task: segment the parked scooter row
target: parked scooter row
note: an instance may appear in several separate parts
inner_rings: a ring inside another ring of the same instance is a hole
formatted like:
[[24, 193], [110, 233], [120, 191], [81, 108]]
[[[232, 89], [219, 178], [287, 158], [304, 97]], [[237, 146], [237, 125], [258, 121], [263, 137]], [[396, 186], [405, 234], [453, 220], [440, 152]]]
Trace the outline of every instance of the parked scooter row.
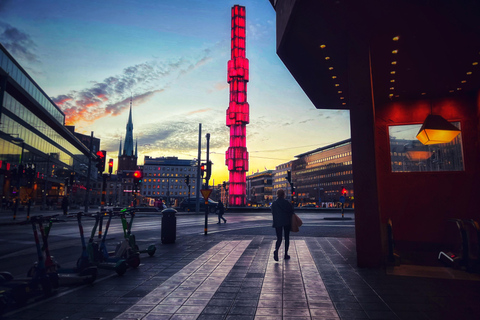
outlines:
[[36, 248], [37, 260], [32, 267], [28, 270], [26, 278], [15, 278], [8, 272], [0, 272], [0, 312], [9, 306], [18, 306], [26, 303], [30, 299], [42, 296], [51, 296], [59, 286], [90, 283], [94, 282], [97, 276], [97, 268], [93, 266], [87, 266], [81, 269], [77, 268], [63, 269], [50, 254], [48, 242], [48, 236], [54, 222], [62, 222], [57, 218], [58, 214], [53, 216], [36, 216], [21, 224], [31, 224]]
[[[93, 283], [97, 276], [97, 268], [113, 270], [119, 275], [123, 275], [129, 267], [136, 268], [140, 265], [140, 253], [147, 253], [152, 257], [157, 249], [153, 244], [144, 250], [139, 250], [135, 237], [131, 232], [135, 211], [131, 209], [124, 209], [118, 215], [122, 223], [124, 239], [117, 245], [115, 251], [108, 251], [106, 241], [112, 217], [115, 215], [112, 211], [87, 214], [80, 212], [76, 214], [82, 248], [80, 256], [75, 266], [70, 268], [62, 268], [51, 255], [48, 244], [48, 237], [54, 223], [64, 221], [58, 219], [58, 215], [50, 216], [36, 216], [22, 224], [31, 224], [37, 252], [37, 260], [27, 273], [27, 278], [17, 279], [7, 272], [0, 272], [0, 315], [9, 306], [19, 306], [24, 304], [30, 299], [43, 296], [50, 296], [60, 286]], [[93, 217], [95, 221], [87, 243], [84, 234], [82, 220], [84, 216]], [[95, 240], [95, 236], [106, 216], [108, 217], [103, 234], [99, 242]], [[131, 216], [127, 222], [127, 215]]]

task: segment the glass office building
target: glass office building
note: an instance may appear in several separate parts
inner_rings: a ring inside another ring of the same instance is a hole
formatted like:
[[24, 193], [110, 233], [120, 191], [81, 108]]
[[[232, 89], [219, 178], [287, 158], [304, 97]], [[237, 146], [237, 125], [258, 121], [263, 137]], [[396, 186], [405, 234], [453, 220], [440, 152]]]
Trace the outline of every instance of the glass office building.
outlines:
[[[21, 203], [29, 202], [38, 205], [57, 205], [66, 194], [70, 195], [70, 203], [77, 202], [83, 204], [82, 196], [76, 193], [85, 183], [88, 173], [88, 156], [95, 157], [65, 126], [65, 115], [0, 43], [0, 193], [2, 197], [2, 208], [8, 207], [11, 202], [18, 198]], [[96, 178], [96, 171], [91, 170], [91, 177]]]

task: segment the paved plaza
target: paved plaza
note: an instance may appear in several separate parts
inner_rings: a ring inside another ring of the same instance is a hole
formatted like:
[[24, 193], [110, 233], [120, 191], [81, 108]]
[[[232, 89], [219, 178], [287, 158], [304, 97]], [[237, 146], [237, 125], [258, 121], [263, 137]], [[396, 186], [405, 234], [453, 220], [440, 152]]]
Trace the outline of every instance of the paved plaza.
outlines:
[[142, 258], [142, 263], [138, 269], [130, 270], [123, 276], [112, 275], [98, 280], [92, 285], [71, 288], [45, 300], [37, 302], [5, 315], [4, 319], [12, 320], [31, 319], [257, 319], [479, 319], [480, 282], [474, 281], [388, 275], [384, 269], [358, 269], [356, 265], [354, 238], [292, 237], [290, 260], [273, 261], [274, 236], [241, 235], [239, 231], [237, 235], [229, 234], [194, 235], [178, 238], [175, 244], [158, 246], [156, 256]]

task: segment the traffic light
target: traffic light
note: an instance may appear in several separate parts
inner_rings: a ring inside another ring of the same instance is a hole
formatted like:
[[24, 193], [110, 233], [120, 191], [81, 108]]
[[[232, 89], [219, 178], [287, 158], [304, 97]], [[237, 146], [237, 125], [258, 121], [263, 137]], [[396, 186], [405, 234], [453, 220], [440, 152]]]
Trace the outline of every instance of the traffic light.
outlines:
[[108, 163], [109, 167], [108, 171], [110, 175], [111, 173], [112, 175], [113, 169], [113, 159], [109, 159], [109, 165]]
[[25, 166], [25, 175], [27, 183], [27, 186], [30, 187], [34, 184], [36, 172], [35, 168], [35, 164], [31, 163], [30, 163]]
[[206, 175], [205, 179], [208, 180], [210, 179], [211, 175], [211, 168], [212, 162], [210, 161], [208, 161], [206, 165]]
[[142, 182], [142, 175], [141, 171], [135, 171], [133, 174], [134, 180], [134, 184], [137, 185]]
[[341, 194], [344, 195], [346, 195], [347, 191], [345, 187], [343, 185], [341, 189]]
[[103, 173], [105, 170], [106, 155], [107, 151], [103, 150], [100, 150], [96, 153], [97, 157], [97, 162], [96, 166], [98, 170], [99, 173]]
[[189, 185], [190, 181], [190, 178], [188, 174], [185, 178], [185, 184]]
[[202, 163], [200, 168], [201, 170], [201, 177], [203, 178], [205, 174], [206, 168], [205, 164], [203, 163]]
[[289, 169], [287, 172], [287, 178], [286, 176], [287, 181], [291, 184], [291, 172]]

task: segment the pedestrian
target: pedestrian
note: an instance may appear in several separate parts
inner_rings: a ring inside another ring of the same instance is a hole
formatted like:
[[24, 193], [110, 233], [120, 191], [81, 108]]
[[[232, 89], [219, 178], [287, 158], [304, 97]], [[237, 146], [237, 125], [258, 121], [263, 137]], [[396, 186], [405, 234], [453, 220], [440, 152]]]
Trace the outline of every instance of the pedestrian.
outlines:
[[225, 224], [227, 221], [224, 217], [223, 219], [224, 210], [224, 206], [222, 202], [220, 200], [217, 205], [217, 207], [218, 213], [217, 211], [218, 217], [218, 223], [216, 224], [221, 224], [221, 220], [223, 220]]
[[68, 211], [69, 201], [67, 196], [63, 196], [65, 197], [62, 200], [62, 204], [63, 214], [66, 215], [67, 215]]
[[289, 236], [291, 228], [292, 214], [293, 216], [294, 211], [293, 207], [291, 203], [285, 199], [285, 191], [281, 189], [277, 191], [277, 199], [273, 203], [271, 207], [273, 219], [273, 223], [272, 227], [274, 227], [276, 231], [277, 240], [275, 246], [274, 257], [275, 261], [278, 261], [278, 251], [281, 245], [282, 241], [282, 229], [284, 234], [285, 240], [285, 252], [284, 259], [290, 259], [290, 256], [288, 255], [289, 243]]

